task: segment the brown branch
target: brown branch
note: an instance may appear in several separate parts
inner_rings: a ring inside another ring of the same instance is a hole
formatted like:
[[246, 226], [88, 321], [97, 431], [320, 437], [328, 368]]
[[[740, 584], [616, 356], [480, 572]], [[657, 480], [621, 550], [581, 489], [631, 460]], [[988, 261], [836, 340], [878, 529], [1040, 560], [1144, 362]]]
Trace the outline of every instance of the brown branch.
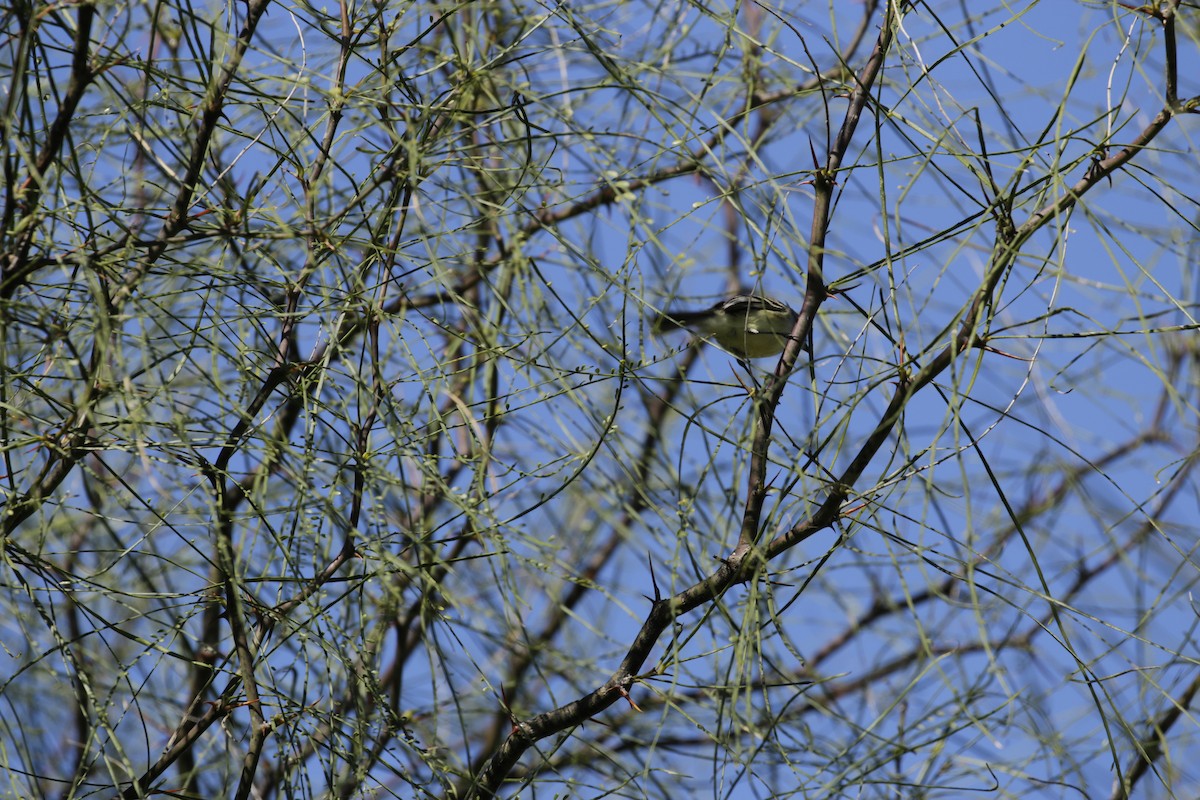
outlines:
[[758, 422], [752, 444], [747, 493], [739, 542], [734, 554], [737, 558], [751, 549], [759, 539], [763, 505], [767, 494], [766, 473], [769, 462], [768, 452], [775, 414], [788, 378], [805, 342], [809, 340], [820, 306], [828, 296], [823, 273], [824, 248], [832, 217], [832, 199], [836, 178], [893, 38], [904, 3], [888, 0], [880, 33], [870, 57], [857, 75], [854, 90], [837, 136], [828, 153], [824, 167], [814, 177], [815, 193], [805, 298], [788, 345], [780, 360], [774, 377], [767, 386], [759, 407]]
[[[72, 53], [71, 71], [63, 101], [47, 133], [46, 140], [29, 175], [18, 189], [7, 199], [1, 231], [24, 230], [7, 257], [0, 285], [0, 299], [8, 299], [35, 269], [28, 259], [29, 249], [39, 236], [40, 228], [34, 221], [46, 183], [47, 174], [60, 154], [71, 122], [87, 89], [98, 74], [90, 64], [90, 39], [95, 13], [94, 5], [89, 3], [80, 6]], [[13, 221], [20, 206], [24, 207], [24, 219], [15, 225]]]
[[[516, 724], [513, 731], [477, 776], [466, 797], [493, 797], [525, 751], [540, 739], [585, 721], [626, 694], [663, 631], [680, 615], [714, 599], [736, 583], [748, 581], [762, 564], [836, 522], [843, 502], [896, 427], [909, 401], [980, 340], [978, 328], [991, 304], [997, 287], [1012, 265], [1022, 244], [1035, 232], [1068, 209], [1103, 178], [1123, 166], [1153, 140], [1171, 118], [1171, 111], [1165, 108], [1131, 144], [1112, 157], [1101, 162], [1064, 197], [1034, 213], [1020, 228], [1013, 227], [1008, 217], [1006, 201], [996, 201], [997, 239], [990, 268], [964, 311], [953, 339], [926, 365], [910, 376], [902, 364], [894, 394], [876, 425], [816, 512], [770, 542], [759, 557], [752, 555], [764, 488], [766, 444], [770, 422], [787, 376], [825, 294], [821, 271], [822, 256], [820, 245], [827, 230], [828, 202], [819, 199], [814, 213], [814, 235], [809, 264], [809, 289], [789, 347], [784, 353], [760, 413], [761, 430], [756, 438], [750, 491], [739, 549], [713, 574], [670, 599], [655, 602], [620, 666], [603, 685], [575, 701]], [[818, 177], [818, 198], [830, 191], [841, 158], [848, 147], [872, 81], [876, 78], [891, 35], [891, 6], [874, 53], [860, 75], [856, 93], [825, 167]]]
[[[755, 559], [747, 558], [749, 546], [739, 546], [738, 550], [710, 576], [669, 599], [654, 601], [647, 617], [618, 668], [604, 684], [577, 700], [528, 720], [515, 722], [511, 733], [473, 778], [463, 797], [493, 797], [524, 753], [538, 740], [581, 723], [625, 696], [661, 635], [677, 617], [718, 597], [732, 585], [747, 580], [754, 572]], [[858, 77], [857, 89], [837, 144], [827, 164], [831, 189], [832, 176], [847, 148], [870, 87], [877, 75], [894, 30], [893, 8], [890, 4], [874, 51]], [[780, 371], [768, 391], [771, 403], [777, 403], [790, 368], [800, 351], [799, 337], [809, 330], [825, 293], [818, 256], [814, 280], [811, 264], [809, 291], [791, 342], [781, 361]], [[761, 479], [766, 466], [759, 466], [757, 492], [765, 497]], [[751, 491], [746, 518], [753, 517], [752, 505], [756, 491]], [[764, 459], [766, 448], [764, 444], [760, 449]], [[756, 499], [760, 510], [762, 496]]]
[[[1148, 726], [1150, 730], [1144, 739], [1137, 743], [1137, 753], [1130, 759], [1132, 763], [1128, 764], [1124, 780], [1115, 783], [1111, 796], [1115, 800], [1122, 800], [1129, 797], [1133, 789], [1139, 781], [1167, 751], [1166, 738], [1171, 728], [1184, 716], [1185, 712], [1190, 712], [1192, 703], [1200, 689], [1200, 673], [1192, 679], [1177, 699], [1172, 699], [1170, 707]], [[1180, 757], [1186, 757], [1182, 752]]]

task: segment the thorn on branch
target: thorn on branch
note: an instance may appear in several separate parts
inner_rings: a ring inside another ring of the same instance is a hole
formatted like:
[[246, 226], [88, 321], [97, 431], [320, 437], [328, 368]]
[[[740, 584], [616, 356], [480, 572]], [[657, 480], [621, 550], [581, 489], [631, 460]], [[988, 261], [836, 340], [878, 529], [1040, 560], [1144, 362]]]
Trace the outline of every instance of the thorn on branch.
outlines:
[[1095, 148], [1091, 156], [1090, 164], [1083, 178], [1087, 181], [1092, 181], [1100, 177], [1107, 177], [1110, 189], [1112, 185], [1112, 175], [1109, 171], [1106, 176], [1104, 163], [1108, 158], [1108, 147], [1101, 145]]
[[810, 138], [809, 142], [810, 152], [813, 163], [813, 178], [803, 183], [813, 185], [820, 189], [829, 189], [837, 185], [836, 173], [820, 163], [817, 156], [814, 146]]
[[1028, 363], [1032, 363], [1033, 359], [1019, 356], [1001, 350], [991, 346], [982, 341], [975, 341], [974, 346], [987, 352], [995, 353], [1004, 357]]
[[618, 687], [619, 693], [629, 704], [634, 710], [640, 713], [642, 710], [632, 698], [626, 688], [623, 685]]
[[646, 598], [656, 605], [662, 602], [662, 597], [661, 590], [657, 582], [656, 574], [654, 568], [654, 562], [648, 550], [647, 555], [647, 560], [651, 577], [654, 596]]
[[863, 502], [853, 507], [840, 509], [839, 513], [841, 517], [847, 517], [860, 511], [868, 507], [869, 503], [867, 502]]
[[507, 694], [507, 690], [505, 686], [499, 686], [503, 711], [508, 716], [511, 726], [510, 734], [516, 734], [520, 732], [520, 722], [513, 711]]

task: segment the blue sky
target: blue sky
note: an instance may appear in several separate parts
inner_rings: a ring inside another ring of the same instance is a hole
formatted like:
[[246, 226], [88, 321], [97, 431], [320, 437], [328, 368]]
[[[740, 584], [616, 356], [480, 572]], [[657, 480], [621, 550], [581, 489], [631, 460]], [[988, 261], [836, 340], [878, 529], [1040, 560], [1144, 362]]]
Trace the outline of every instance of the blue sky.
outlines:
[[[355, 425], [371, 424], [370, 492], [357, 534], [363, 562], [275, 634], [265, 661], [277, 714], [338, 698], [362, 639], [387, 628], [373, 616], [399, 584], [403, 610], [426, 575], [399, 559], [408, 543], [429, 541], [429, 562], [456, 553], [422, 617], [427, 646], [406, 662], [397, 707], [412, 712], [413, 740], [458, 751], [509, 698], [528, 716], [569, 701], [606, 680], [644, 618], [653, 586], [672, 593], [709, 574], [732, 549], [740, 526], [752, 417], [743, 374], [721, 350], [703, 346], [672, 409], [649, 481], [637, 473], [648, 409], [685, 358], [686, 337], [651, 337], [647, 319], [663, 305], [713, 303], [737, 281], [800, 305], [812, 209], [811, 171], [847, 107], [843, 91], [812, 92], [763, 107], [780, 118], [752, 145], [762, 114], [724, 130], [746, 100], [750, 5], [737, 7], [739, 32], [728, 33], [728, 7], [620, 4], [530, 6], [525, 27], [499, 13], [457, 16], [421, 50], [400, 51], [437, 9], [398, 9], [386, 68], [371, 61], [382, 43], [349, 63], [344, 124], [311, 211], [302, 203], [329, 109], [336, 11], [272, 6], [239, 100], [231, 103], [197, 207], [196, 232], [236, 198], [246, 233], [182, 241], [144, 282], [146, 326], [131, 312], [114, 370], [136, 381], [143, 405], [113, 406], [112, 463], [130, 483], [114, 484], [92, 581], [107, 586], [127, 556], [168, 574], [132, 616], [162, 637], [195, 637], [211, 548], [211, 511], [195, 458], [214, 458], [271, 360], [280, 320], [277, 296], [310, 267], [298, 312], [300, 358], [323, 352], [339, 319], [359, 311], [358, 281], [417, 299], [448, 291], [448, 301], [383, 318], [375, 351], [361, 340], [326, 366], [286, 445], [287, 466], [238, 522], [248, 585], [264, 603], [282, 602], [337, 551], [348, 521]], [[1196, 120], [1183, 116], [1134, 164], [1027, 242], [994, 307], [992, 351], [972, 351], [907, 407], [901, 428], [855, 488], [841, 530], [821, 533], [772, 564], [769, 580], [736, 589], [706, 613], [692, 612], [654, 652], [664, 671], [636, 688], [641, 716], [622, 705], [566, 743], [630, 776], [629, 797], [681, 788], [700, 797], [886, 796], [888, 780], [935, 787], [929, 797], [1001, 789], [1028, 797], [1100, 796], [1112, 781], [1111, 736], [1123, 765], [1134, 749], [1126, 734], [1169, 705], [1194, 672], [1196, 488], [1190, 478], [1166, 510], [1157, 510], [1196, 444], [1195, 370], [1166, 373], [1171, 354], [1195, 339]], [[978, 139], [1000, 187], [1024, 164], [1017, 224], [1079, 179], [1107, 127], [1124, 143], [1161, 108], [1161, 43], [1151, 23], [1113, 5], [1045, 2], [1016, 7], [921, 6], [909, 16], [840, 175], [824, 270], [850, 296], [827, 301], [816, 329], [813, 364], [794, 373], [777, 414], [766, 537], [804, 519], [880, 417], [904, 354], [920, 365], [937, 353], [988, 264], [995, 240]], [[851, 35], [860, 5], [806, 6], [763, 16], [760, 91], [798, 85]], [[146, 183], [170, 185], [128, 136], [79, 140], [77, 156], [117, 211], [106, 231], [119, 238]], [[501, 692], [506, 632], [521, 639], [552, 614], [588, 559], [614, 536], [619, 546], [527, 681]], [[152, 85], [143, 130], [158, 132], [164, 164], [186, 143], [200, 84]], [[1196, 740], [1188, 719], [1165, 777], [1144, 783], [1146, 797], [1194, 795], [1200, 776], [1183, 754]], [[435, 125], [430, 108], [452, 96], [492, 139], [403, 137]], [[396, 142], [417, 189], [406, 207], [370, 183]], [[121, 652], [123, 674], [172, 694], [184, 666]], [[1099, 460], [1144, 429], [1162, 401], [1172, 434], [1103, 465]], [[249, 470], [270, 448], [281, 405], [267, 404], [237, 470]], [[38, 297], [44, 312], [86, 308], [90, 296], [65, 278]], [[534, 226], [538, 213], [565, 209], [610, 186], [617, 198], [550, 226]], [[122, 66], [88, 110], [104, 119], [138, 75]], [[396, 791], [398, 765], [420, 769], [417, 749], [398, 741], [376, 778]], [[1191, 28], [1182, 37], [1182, 96], [1199, 94]], [[1117, 562], [1051, 614], [1049, 603], [1109, 556]], [[84, 475], [64, 485], [59, 513], [87, 511]], [[629, 183], [692, 160], [702, 169], [641, 189]], [[471, 521], [485, 532], [466, 554], [446, 543]], [[473, 446], [495, 408], [504, 414], [484, 457]], [[284, 752], [317, 723], [297, 712], [295, 735], [272, 744]], [[478, 297], [461, 287], [479, 261], [488, 265]], [[851, 692], [854, 681], [916, 652], [910, 661]], [[120, 713], [116, 728], [136, 741], [141, 717]], [[1029, 510], [1065, 482], [1067, 495], [1049, 511]], [[398, 645], [389, 638], [374, 666], [386, 673]], [[893, 606], [841, 640], [870, 607]], [[469, 346], [450, 364], [443, 357], [462, 336]], [[474, 354], [488, 353], [488, 368], [468, 373]], [[305, 240], [310, 215], [329, 228]], [[478, 252], [480, 219], [496, 225]], [[449, 499], [422, 518], [430, 493]], [[763, 722], [791, 708], [794, 725]], [[22, 369], [54, 362], [36, 351]], [[621, 737], [659, 742], [625, 750]], [[38, 387], [63, 390], [49, 371]]]

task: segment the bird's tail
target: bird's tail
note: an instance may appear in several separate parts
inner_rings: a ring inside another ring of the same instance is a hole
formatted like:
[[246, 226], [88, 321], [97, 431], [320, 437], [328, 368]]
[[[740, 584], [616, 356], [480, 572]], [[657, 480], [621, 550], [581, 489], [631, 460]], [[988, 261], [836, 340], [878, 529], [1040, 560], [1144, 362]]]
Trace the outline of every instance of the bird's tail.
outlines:
[[652, 325], [652, 332], [659, 333], [668, 332], [685, 328], [696, 319], [703, 316], [705, 312], [673, 310], [657, 313], [654, 318]]

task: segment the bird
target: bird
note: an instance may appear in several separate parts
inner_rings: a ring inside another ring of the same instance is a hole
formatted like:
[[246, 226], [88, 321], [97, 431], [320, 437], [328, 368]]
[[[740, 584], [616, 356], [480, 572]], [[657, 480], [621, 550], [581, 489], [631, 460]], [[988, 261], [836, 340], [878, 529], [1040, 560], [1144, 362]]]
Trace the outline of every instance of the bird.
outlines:
[[687, 329], [708, 340], [740, 361], [777, 356], [785, 349], [798, 317], [797, 312], [785, 303], [767, 296], [739, 294], [719, 302], [707, 309], [694, 311], [674, 310], [658, 313], [653, 322], [653, 329], [657, 334], [678, 329]]

